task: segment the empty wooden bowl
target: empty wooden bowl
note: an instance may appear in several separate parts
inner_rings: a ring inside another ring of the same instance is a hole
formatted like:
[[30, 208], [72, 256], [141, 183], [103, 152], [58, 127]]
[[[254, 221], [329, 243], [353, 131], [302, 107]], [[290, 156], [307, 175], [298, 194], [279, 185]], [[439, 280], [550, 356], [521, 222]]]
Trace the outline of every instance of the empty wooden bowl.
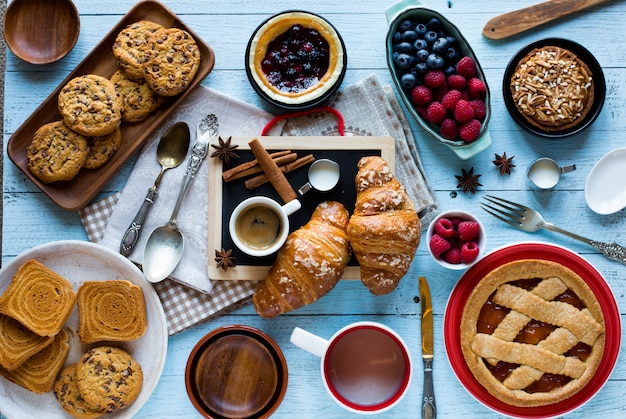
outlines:
[[16, 56], [26, 62], [33, 64], [47, 64], [57, 61], [69, 53], [77, 42], [80, 29], [80, 22], [78, 12], [71, 0], [14, 0], [9, 5], [5, 13], [4, 26], [4, 35], [7, 45]]
[[287, 364], [280, 348], [269, 336], [256, 328], [240, 325], [233, 325], [217, 328], [202, 338], [192, 350], [186, 366], [185, 377], [186, 390], [191, 401], [197, 411], [207, 418], [267, 418], [278, 408], [284, 397], [287, 387]]

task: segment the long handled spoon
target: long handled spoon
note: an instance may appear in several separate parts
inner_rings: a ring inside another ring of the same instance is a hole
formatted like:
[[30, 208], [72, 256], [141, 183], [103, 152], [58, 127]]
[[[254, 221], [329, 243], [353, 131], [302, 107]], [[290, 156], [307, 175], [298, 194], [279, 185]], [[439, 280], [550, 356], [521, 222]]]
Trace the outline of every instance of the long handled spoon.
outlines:
[[214, 114], [209, 114], [198, 124], [198, 133], [196, 142], [193, 147], [187, 170], [174, 208], [170, 219], [164, 226], [158, 227], [153, 231], [147, 241], [144, 251], [142, 266], [146, 278], [153, 283], [160, 282], [171, 274], [181, 260], [184, 248], [184, 236], [178, 228], [176, 219], [183, 200], [202, 161], [207, 153], [210, 139], [218, 134], [218, 121]]
[[483, 36], [490, 39], [502, 39], [522, 32], [561, 17], [607, 2], [608, 0], [551, 0], [497, 16], [487, 22], [482, 31]]
[[190, 133], [188, 125], [184, 122], [178, 122], [168, 129], [163, 135], [158, 145], [157, 152], [157, 159], [161, 166], [161, 170], [153, 185], [149, 190], [139, 210], [122, 238], [120, 246], [120, 253], [125, 256], [130, 255], [139, 239], [142, 227], [150, 209], [157, 196], [157, 189], [166, 170], [179, 166], [184, 160], [189, 147], [190, 137]]

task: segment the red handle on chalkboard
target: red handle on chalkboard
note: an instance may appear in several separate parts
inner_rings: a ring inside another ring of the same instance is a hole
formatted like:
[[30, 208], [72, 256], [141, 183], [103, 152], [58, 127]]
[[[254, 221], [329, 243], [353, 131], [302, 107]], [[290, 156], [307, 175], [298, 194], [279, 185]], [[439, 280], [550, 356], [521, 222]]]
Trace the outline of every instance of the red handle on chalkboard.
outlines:
[[313, 109], [286, 114], [277, 116], [270, 120], [263, 129], [261, 136], [266, 136], [267, 132], [271, 129], [276, 122], [286, 119], [304, 116], [320, 112], [327, 112], [331, 113], [337, 117], [338, 121], [338, 131], [341, 137], [345, 135], [344, 130], [344, 122], [343, 117], [341, 113], [335, 109], [331, 107], [322, 107]]

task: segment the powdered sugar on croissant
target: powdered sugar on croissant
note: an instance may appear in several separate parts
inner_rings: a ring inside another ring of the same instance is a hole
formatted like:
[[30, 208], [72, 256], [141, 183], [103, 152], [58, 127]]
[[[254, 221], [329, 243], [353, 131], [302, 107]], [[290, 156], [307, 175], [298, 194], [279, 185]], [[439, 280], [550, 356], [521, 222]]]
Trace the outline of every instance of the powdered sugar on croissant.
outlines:
[[267, 275], [254, 292], [253, 301], [257, 313], [262, 317], [271, 318], [316, 301], [330, 291], [337, 283], [342, 276], [351, 254], [346, 230], [349, 218], [348, 212], [341, 203], [330, 201], [319, 204], [307, 224], [289, 235], [285, 243], [278, 252], [276, 260]]
[[359, 263], [362, 283], [374, 294], [380, 295], [389, 293], [396, 288], [400, 280], [408, 271], [421, 237], [421, 224], [413, 205], [404, 188], [395, 177], [385, 160], [376, 156], [369, 156], [361, 159], [358, 164], [358, 172], [355, 179], [357, 195], [354, 213], [350, 219], [347, 231], [351, 246]]

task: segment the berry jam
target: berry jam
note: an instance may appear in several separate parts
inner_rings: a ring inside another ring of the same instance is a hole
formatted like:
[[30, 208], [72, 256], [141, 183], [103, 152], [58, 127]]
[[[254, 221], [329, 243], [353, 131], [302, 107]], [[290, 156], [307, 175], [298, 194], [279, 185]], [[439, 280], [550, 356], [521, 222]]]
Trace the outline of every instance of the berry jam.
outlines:
[[[480, 312], [477, 327], [478, 333], [492, 334], [510, 310], [493, 302], [494, 292], [483, 306]], [[546, 338], [555, 328], [555, 326], [532, 319], [522, 329], [515, 338], [516, 342], [531, 344], [535, 345]], [[556, 388], [561, 387], [568, 383], [572, 378], [562, 375], [544, 373], [540, 379], [523, 390], [529, 393], [542, 392], [548, 392]], [[511, 372], [520, 365], [500, 361], [495, 366], [484, 361], [485, 366], [489, 369], [493, 376], [500, 381], [504, 381]], [[563, 355], [585, 361], [591, 352], [591, 347], [583, 343], [578, 343]], [[585, 307], [580, 299], [570, 288], [553, 300], [565, 302], [581, 310]], [[513, 281], [509, 284], [531, 291], [541, 280], [536, 278]]]
[[329, 66], [330, 48], [327, 40], [316, 30], [297, 24], [292, 27], [269, 43], [266, 53], [261, 63], [262, 70], [269, 82], [281, 91], [295, 93], [303, 91], [318, 83], [328, 70]]

